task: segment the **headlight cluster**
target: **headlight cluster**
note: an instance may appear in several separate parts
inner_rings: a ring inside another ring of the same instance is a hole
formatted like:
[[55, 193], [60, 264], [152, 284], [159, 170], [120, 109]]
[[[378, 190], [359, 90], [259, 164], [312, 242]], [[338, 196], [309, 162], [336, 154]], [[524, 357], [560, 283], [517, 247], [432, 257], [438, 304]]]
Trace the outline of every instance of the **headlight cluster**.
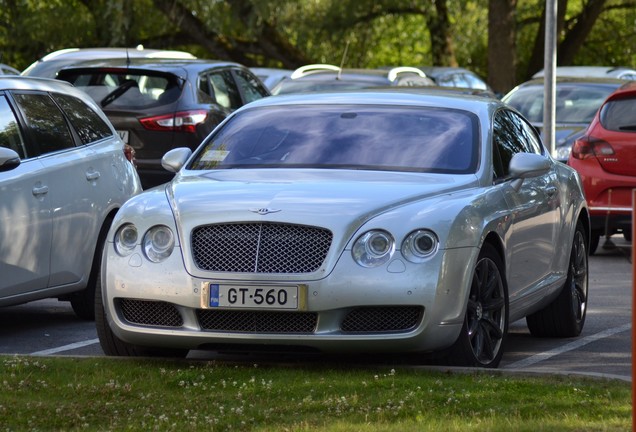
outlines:
[[[383, 230], [371, 230], [361, 235], [354, 243], [352, 250], [352, 254], [355, 261], [360, 265], [364, 267], [376, 267], [387, 263], [391, 258], [395, 252], [396, 244], [394, 237], [388, 232]], [[421, 229], [412, 232], [408, 234], [402, 243], [401, 251], [404, 258], [413, 263], [421, 263], [430, 257], [437, 251], [439, 242], [437, 236], [431, 230]]]
[[[162, 225], [157, 225], [150, 228], [143, 236], [141, 244], [143, 252], [146, 258], [152, 262], [157, 263], [161, 262], [168, 258], [174, 249], [175, 243], [175, 239], [173, 231], [169, 227]], [[115, 234], [114, 243], [116, 252], [121, 256], [126, 256], [132, 254], [137, 244], [139, 237], [139, 233], [135, 225], [131, 224], [125, 224], [120, 227]]]

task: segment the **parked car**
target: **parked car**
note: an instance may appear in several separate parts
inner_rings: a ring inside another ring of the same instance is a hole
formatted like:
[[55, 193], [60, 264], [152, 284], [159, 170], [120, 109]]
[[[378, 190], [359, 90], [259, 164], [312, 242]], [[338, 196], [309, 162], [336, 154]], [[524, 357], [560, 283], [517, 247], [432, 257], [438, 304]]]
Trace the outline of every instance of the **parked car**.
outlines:
[[[580, 137], [593, 118], [595, 113], [608, 95], [626, 82], [619, 79], [583, 78], [561, 77], [556, 79], [555, 98], [555, 110], [556, 114], [555, 123], [555, 142], [554, 146], [555, 158], [561, 162], [566, 163], [575, 140]], [[502, 100], [519, 110], [539, 131], [543, 130], [544, 91], [544, 80], [540, 78], [525, 82], [516, 87], [503, 97]]]
[[13, 67], [3, 63], [0, 63], [0, 75], [20, 75], [20, 71], [14, 68]]
[[283, 80], [289, 78], [294, 71], [286, 69], [271, 68], [255, 67], [249, 68], [264, 84], [271, 91], [279, 83]]
[[495, 368], [503, 355], [509, 323], [525, 317], [532, 335], [573, 338], [581, 332], [587, 309], [589, 217], [579, 178], [573, 169], [550, 158], [534, 128], [514, 110], [492, 98], [372, 90], [356, 92], [293, 95], [262, 99], [234, 112], [194, 153], [188, 148], [173, 149], [162, 158], [165, 167], [178, 172], [172, 183], [132, 198], [120, 211], [108, 236], [96, 322], [101, 345], [107, 355], [185, 355], [190, 349], [302, 349], [331, 352], [445, 352], [448, 363]]
[[22, 75], [52, 78], [56, 78], [58, 71], [64, 67], [90, 60], [122, 58], [120, 59], [149, 58], [186, 59], [196, 59], [194, 55], [184, 51], [170, 50], [148, 49], [140, 45], [134, 48], [122, 47], [75, 48], [63, 49], [50, 53], [34, 62], [22, 72]]
[[[624, 67], [598, 66], [560, 66], [556, 68], [556, 77], [577, 77], [600, 78], [615, 78], [629, 80], [636, 80], [636, 69]], [[532, 78], [544, 78], [544, 70], [542, 70], [534, 74]]]
[[577, 170], [581, 176], [591, 215], [591, 230], [590, 253], [594, 253], [602, 236], [608, 237], [621, 231], [627, 240], [632, 240], [632, 192], [636, 187], [636, 113], [636, 82], [630, 82], [611, 94], [604, 102], [591, 123], [582, 136], [575, 141], [568, 163]]
[[271, 94], [248, 69], [237, 63], [209, 60], [121, 59], [86, 62], [62, 69], [58, 74], [58, 78], [74, 84], [98, 102], [125, 142], [135, 149], [138, 169], [144, 189], [168, 182], [174, 175], [161, 167], [161, 158], [169, 150], [176, 147], [196, 148], [201, 142], [229, 113], [247, 103]]
[[407, 67], [397, 67], [385, 70], [373, 69], [343, 69], [337, 66], [326, 64], [312, 64], [296, 69], [289, 78], [282, 81], [272, 89], [272, 94], [278, 95], [294, 93], [301, 93], [323, 91], [337, 91], [356, 90], [376, 87], [395, 86], [428, 86], [436, 84], [418, 69]]
[[99, 280], [101, 256], [106, 235], [115, 214], [125, 201], [141, 191], [139, 179], [133, 165], [125, 156], [123, 143], [99, 107], [87, 96], [67, 83], [46, 79], [19, 77], [1, 77], [0, 82], [0, 275], [0, 306], [14, 305], [44, 298], [57, 298], [70, 301], [75, 314], [86, 319], [94, 318], [95, 285]]
[[485, 91], [495, 94], [491, 87], [478, 75], [474, 72], [464, 68], [456, 67], [428, 66], [420, 66], [419, 69], [420, 69], [439, 86], [448, 87], [468, 88]]

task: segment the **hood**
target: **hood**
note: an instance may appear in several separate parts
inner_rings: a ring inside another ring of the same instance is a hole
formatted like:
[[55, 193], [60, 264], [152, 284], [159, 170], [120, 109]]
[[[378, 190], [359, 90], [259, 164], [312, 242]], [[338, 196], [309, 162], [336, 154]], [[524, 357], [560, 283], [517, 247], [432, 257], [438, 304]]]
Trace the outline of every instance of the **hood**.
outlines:
[[168, 186], [167, 192], [176, 217], [181, 223], [193, 221], [197, 225], [224, 222], [271, 221], [321, 226], [337, 231], [353, 223], [357, 227], [370, 218], [389, 209], [431, 196], [447, 193], [478, 184], [475, 175], [457, 175], [331, 170], [260, 169], [256, 170], [228, 170], [207, 172], [194, 176], [192, 171], [179, 175]]

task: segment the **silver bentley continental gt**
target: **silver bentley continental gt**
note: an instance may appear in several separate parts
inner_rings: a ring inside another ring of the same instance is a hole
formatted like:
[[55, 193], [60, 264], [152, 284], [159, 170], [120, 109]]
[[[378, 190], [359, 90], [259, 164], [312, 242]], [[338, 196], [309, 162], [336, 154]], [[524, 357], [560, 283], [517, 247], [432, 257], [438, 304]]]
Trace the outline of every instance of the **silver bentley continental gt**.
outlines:
[[103, 253], [100, 295], [96, 296], [97, 331], [106, 355], [186, 355], [189, 350], [251, 347], [339, 353], [436, 353], [451, 365], [497, 367], [503, 355], [509, 323], [525, 318], [533, 336], [574, 337], [581, 333], [587, 310], [589, 215], [577, 172], [551, 158], [533, 127], [516, 110], [494, 99], [438, 93], [376, 91], [267, 97], [239, 109], [218, 126], [196, 151], [178, 147], [164, 155], [163, 167], [177, 173], [173, 181], [131, 198], [116, 215]]

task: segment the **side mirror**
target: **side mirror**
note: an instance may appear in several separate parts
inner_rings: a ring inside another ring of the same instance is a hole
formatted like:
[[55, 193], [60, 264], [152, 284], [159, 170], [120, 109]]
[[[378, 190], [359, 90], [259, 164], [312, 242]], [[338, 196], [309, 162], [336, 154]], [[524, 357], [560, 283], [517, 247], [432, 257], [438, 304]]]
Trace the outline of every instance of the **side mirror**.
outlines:
[[169, 151], [164, 155], [161, 161], [162, 167], [168, 171], [175, 173], [181, 169], [192, 154], [192, 150], [190, 148], [180, 147], [181, 148], [176, 148]]
[[14, 169], [20, 165], [21, 161], [19, 155], [13, 150], [8, 148], [0, 147], [0, 172], [10, 171], [10, 170]]
[[520, 189], [523, 179], [537, 177], [546, 173], [550, 170], [551, 162], [547, 157], [538, 154], [530, 153], [518, 153], [514, 155], [509, 164], [509, 173], [513, 180], [514, 178], [513, 185], [516, 191]]

